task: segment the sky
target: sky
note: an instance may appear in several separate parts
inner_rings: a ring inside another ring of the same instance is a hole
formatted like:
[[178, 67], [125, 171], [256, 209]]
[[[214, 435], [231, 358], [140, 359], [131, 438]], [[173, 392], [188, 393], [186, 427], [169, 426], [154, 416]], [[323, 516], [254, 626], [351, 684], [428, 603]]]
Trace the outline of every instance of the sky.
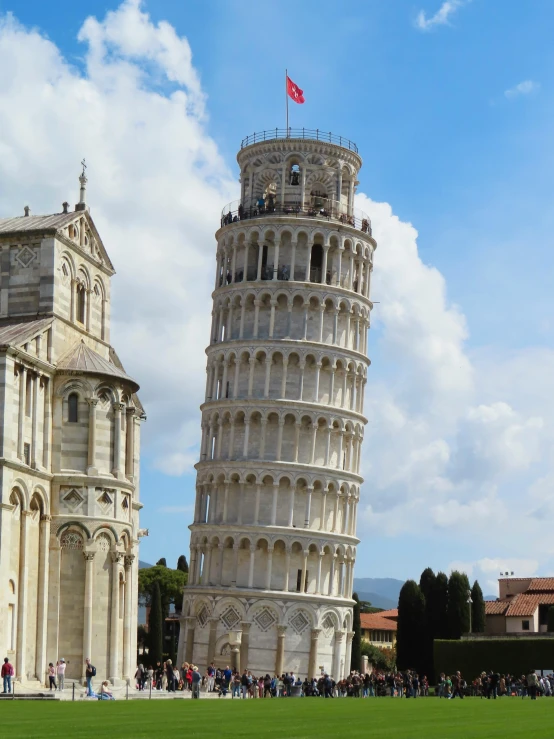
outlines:
[[118, 273], [112, 281], [112, 341], [130, 374], [138, 380], [149, 420], [143, 425], [141, 498], [144, 505], [140, 524], [151, 532], [141, 545], [141, 559], [152, 562], [165, 555], [170, 565], [187, 552], [200, 433], [198, 406], [203, 399], [215, 256], [215, 235], [222, 206], [238, 197], [236, 153], [247, 133], [285, 125], [284, 69], [305, 92], [306, 104], [290, 106], [291, 125], [330, 131], [355, 141], [363, 158], [357, 205], [370, 214], [377, 245], [372, 289], [374, 304], [369, 342], [370, 367], [365, 406], [367, 418], [362, 467], [365, 478], [358, 518], [357, 577], [417, 577], [426, 566], [445, 571], [460, 567], [492, 594], [500, 571], [522, 576], [553, 573], [554, 459], [553, 178], [554, 5], [548, 0], [369, 0], [254, 3], [249, 0], [70, 1], [0, 0], [0, 218], [16, 215], [29, 203], [34, 214], [59, 212], [63, 201], [77, 202], [79, 163], [86, 156], [90, 210]]

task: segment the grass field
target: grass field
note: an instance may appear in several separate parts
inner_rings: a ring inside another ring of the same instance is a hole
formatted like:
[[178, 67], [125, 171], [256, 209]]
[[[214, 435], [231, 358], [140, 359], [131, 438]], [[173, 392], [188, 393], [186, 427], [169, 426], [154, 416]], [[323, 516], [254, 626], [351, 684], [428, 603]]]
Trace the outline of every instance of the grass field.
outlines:
[[286, 739], [327, 739], [369, 737], [392, 739], [458, 739], [554, 736], [554, 699], [531, 700], [511, 699], [488, 700], [471, 699], [449, 701], [436, 699], [401, 700], [393, 699], [329, 699], [256, 700], [144, 701], [81, 703], [2, 702], [0, 710], [0, 726], [4, 737], [63, 737], [67, 739], [104, 736], [123, 737], [184, 736], [188, 738], [225, 737], [240, 739], [279, 737]]

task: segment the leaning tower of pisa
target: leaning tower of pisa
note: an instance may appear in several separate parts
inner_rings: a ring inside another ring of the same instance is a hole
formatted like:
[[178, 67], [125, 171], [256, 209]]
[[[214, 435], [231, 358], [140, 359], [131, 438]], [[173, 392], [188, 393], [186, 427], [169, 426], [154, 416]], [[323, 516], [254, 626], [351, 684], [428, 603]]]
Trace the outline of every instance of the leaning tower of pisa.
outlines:
[[362, 162], [356, 146], [349, 140], [319, 131], [274, 129], [244, 138], [237, 158], [240, 169], [241, 199], [224, 207], [218, 231], [212, 326], [207, 355], [207, 385], [202, 411], [201, 458], [197, 465], [196, 506], [192, 525], [189, 581], [184, 597], [178, 658], [204, 667], [211, 662], [270, 675], [292, 670], [301, 677], [319, 675], [321, 669], [338, 679], [349, 671], [352, 639], [352, 587], [356, 548], [356, 517], [361, 485], [360, 460], [364, 426], [364, 391], [368, 369], [367, 342], [371, 306], [370, 283], [375, 247], [369, 217], [353, 208], [357, 177]]

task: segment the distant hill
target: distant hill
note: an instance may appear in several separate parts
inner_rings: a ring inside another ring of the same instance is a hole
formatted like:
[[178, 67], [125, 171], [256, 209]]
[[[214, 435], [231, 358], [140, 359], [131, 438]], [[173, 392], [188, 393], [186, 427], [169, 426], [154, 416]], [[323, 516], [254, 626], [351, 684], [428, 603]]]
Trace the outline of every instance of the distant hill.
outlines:
[[139, 560], [139, 569], [149, 568], [153, 566], [153, 565], [150, 564]]
[[360, 599], [369, 601], [375, 607], [386, 609], [396, 608], [398, 604], [398, 595], [405, 581], [392, 578], [354, 578], [354, 590]]

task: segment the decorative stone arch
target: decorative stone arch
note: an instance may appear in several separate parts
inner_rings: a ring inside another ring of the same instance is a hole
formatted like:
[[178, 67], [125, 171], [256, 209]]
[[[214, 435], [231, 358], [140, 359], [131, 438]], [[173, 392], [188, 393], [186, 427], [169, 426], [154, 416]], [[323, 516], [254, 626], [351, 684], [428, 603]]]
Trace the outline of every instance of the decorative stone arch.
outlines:
[[50, 508], [50, 503], [49, 496], [46, 490], [43, 486], [39, 484], [35, 484], [33, 488], [33, 492], [31, 498], [31, 504], [34, 498], [39, 502], [39, 506], [41, 515], [48, 515]]
[[119, 390], [116, 386], [105, 381], [101, 381], [96, 387], [93, 394], [95, 398], [96, 397], [101, 400], [103, 396], [108, 396], [108, 399], [111, 405], [120, 402], [120, 394]]
[[28, 511], [30, 504], [30, 494], [28, 486], [22, 478], [15, 478], [12, 483], [10, 493], [10, 502], [13, 495], [15, 495], [18, 499], [22, 511]]
[[66, 398], [72, 392], [78, 393], [83, 400], [92, 397], [94, 393], [93, 386], [87, 379], [80, 377], [79, 378], [71, 377], [62, 382], [55, 390], [55, 396], [57, 397]]
[[104, 534], [109, 537], [113, 548], [119, 543], [120, 539], [118, 534], [116, 530], [112, 525], [103, 523], [98, 526], [94, 531], [92, 537], [93, 540], [96, 540], [99, 535]]
[[319, 614], [318, 624], [318, 628], [320, 628], [328, 638], [332, 635], [334, 631], [339, 630], [342, 622], [342, 615], [337, 608], [328, 607]]
[[70, 529], [74, 529], [78, 530], [80, 534], [84, 537], [85, 542], [90, 541], [92, 538], [90, 531], [82, 522], [74, 520], [70, 520], [62, 524], [58, 529], [57, 533], [57, 537], [60, 542], [63, 535], [66, 531]]
[[[240, 626], [241, 622], [246, 620], [246, 609], [244, 604], [237, 598], [229, 596], [223, 598], [217, 603], [213, 612], [213, 616], [219, 618], [226, 630], [240, 630]], [[237, 620], [230, 612], [231, 609], [235, 611], [238, 618]]]

